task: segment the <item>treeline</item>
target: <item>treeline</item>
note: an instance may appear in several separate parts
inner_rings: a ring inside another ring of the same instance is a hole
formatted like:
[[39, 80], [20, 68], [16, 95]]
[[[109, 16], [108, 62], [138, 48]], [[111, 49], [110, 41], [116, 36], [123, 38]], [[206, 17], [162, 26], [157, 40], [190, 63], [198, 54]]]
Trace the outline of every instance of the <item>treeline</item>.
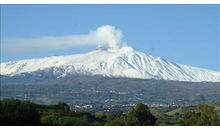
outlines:
[[[141, 103], [137, 104], [132, 110], [125, 114], [122, 110], [115, 113], [109, 114], [91, 114], [87, 112], [71, 111], [69, 106], [65, 102], [60, 102], [57, 104], [50, 105], [46, 105], [36, 104], [29, 101], [21, 101], [17, 99], [5, 99], [0, 102], [0, 125], [3, 126], [153, 126], [158, 124], [158, 118], [151, 113], [148, 106]], [[214, 110], [214, 107], [206, 104], [199, 104], [197, 111], [191, 111], [184, 113], [179, 123], [182, 125], [193, 125], [191, 126], [200, 125], [219, 125], [217, 114]]]

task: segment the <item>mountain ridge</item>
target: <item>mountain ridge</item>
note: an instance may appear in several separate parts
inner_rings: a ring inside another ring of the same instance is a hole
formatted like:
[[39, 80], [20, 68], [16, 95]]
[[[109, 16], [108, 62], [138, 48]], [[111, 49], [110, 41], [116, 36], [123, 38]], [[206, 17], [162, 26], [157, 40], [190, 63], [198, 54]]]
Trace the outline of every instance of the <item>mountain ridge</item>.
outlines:
[[155, 79], [174, 80], [178, 81], [199, 82], [220, 82], [220, 72], [208, 70], [190, 66], [179, 64], [172, 62], [160, 57], [156, 57], [139, 52], [128, 46], [125, 46], [121, 48], [114, 48], [104, 49], [100, 47], [90, 52], [84, 54], [80, 54], [63, 56], [56, 56], [48, 57], [37, 59], [32, 59], [16, 61], [1, 63], [1, 75], [13, 76], [18, 75], [28, 74], [35, 73], [49, 73], [57, 78], [64, 77], [70, 75], [77, 75], [75, 74], [84, 75], [100, 75], [108, 77], [126, 77], [130, 78], [151, 79]]

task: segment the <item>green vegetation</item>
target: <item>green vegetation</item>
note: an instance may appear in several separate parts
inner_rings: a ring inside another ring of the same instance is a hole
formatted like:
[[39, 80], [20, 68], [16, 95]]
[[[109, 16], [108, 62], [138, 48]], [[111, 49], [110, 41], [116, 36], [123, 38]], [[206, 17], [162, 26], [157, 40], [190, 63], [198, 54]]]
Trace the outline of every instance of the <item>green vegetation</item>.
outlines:
[[200, 104], [196, 107], [198, 107], [198, 110], [195, 112], [196, 111], [190, 112], [185, 113], [183, 118], [182, 123], [183, 125], [192, 126], [214, 126], [218, 125], [218, 121], [217, 114], [214, 110], [214, 107], [206, 104]]
[[137, 106], [129, 112], [125, 118], [125, 121], [126, 125], [133, 126], [137, 125], [140, 126], [150, 126], [155, 125], [157, 119], [156, 118], [156, 117], [151, 114], [149, 109], [148, 106], [140, 103], [138, 104], [137, 105]]
[[22, 125], [33, 126], [37, 125], [41, 125], [40, 120], [40, 115], [36, 108], [36, 104], [32, 103], [28, 101], [25, 101], [23, 102], [17, 99], [5, 99], [0, 102], [0, 121], [1, 119], [0, 125], [18, 125], [16, 126]]
[[148, 106], [141, 103], [139, 103], [126, 115], [115, 114], [111, 115], [111, 113], [108, 117], [108, 121], [110, 121], [105, 125], [114, 126], [151, 126], [155, 125], [157, 119], [156, 118], [156, 117], [151, 114], [149, 109]]
[[152, 126], [183, 125], [188, 125], [197, 126], [195, 125], [206, 126], [204, 125], [213, 126], [220, 125], [220, 114], [219, 109], [220, 103], [203, 103], [196, 106], [174, 107], [156, 107], [150, 108], [146, 105], [141, 103], [138, 104], [134, 107], [129, 110], [127, 108], [122, 110], [118, 110], [113, 113], [97, 113], [93, 114], [86, 112], [80, 111], [70, 110], [70, 108], [66, 103], [62, 102], [55, 104], [48, 105], [36, 104], [29, 101], [21, 101], [17, 99], [5, 99], [0, 102], [0, 126], [36, 126], [40, 125], [47, 126]]

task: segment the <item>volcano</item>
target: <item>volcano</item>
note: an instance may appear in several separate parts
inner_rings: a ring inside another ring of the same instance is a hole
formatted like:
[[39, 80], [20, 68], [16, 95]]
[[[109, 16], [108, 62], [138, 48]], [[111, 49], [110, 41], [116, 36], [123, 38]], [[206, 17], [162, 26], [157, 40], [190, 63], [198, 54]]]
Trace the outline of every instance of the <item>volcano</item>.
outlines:
[[120, 48], [114, 48], [104, 49], [100, 47], [88, 53], [82, 54], [71, 55], [63, 56], [57, 56], [47, 57], [39, 59], [31, 59], [16, 61], [12, 61], [4, 63], [1, 63], [1, 75], [12, 76], [20, 76], [28, 74], [35, 74], [42, 75], [47, 74], [52, 75], [56, 78], [58, 78], [73, 75], [100, 75], [106, 77], [123, 77], [130, 78], [168, 80], [182, 81], [193, 82], [220, 82], [220, 72], [208, 70], [200, 68], [179, 64], [175, 63], [159, 57], [155, 57], [150, 55], [145, 54], [136, 50], [129, 46], [125, 46]]

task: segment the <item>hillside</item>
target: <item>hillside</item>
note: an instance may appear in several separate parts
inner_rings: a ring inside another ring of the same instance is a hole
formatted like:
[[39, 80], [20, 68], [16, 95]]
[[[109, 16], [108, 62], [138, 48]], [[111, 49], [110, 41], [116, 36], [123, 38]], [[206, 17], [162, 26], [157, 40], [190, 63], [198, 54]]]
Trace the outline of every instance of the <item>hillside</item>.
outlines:
[[56, 103], [60, 101], [64, 101], [69, 104], [80, 105], [92, 104], [90, 105], [116, 105], [135, 104], [140, 102], [152, 104], [165, 104], [169, 103], [184, 104], [192, 104], [202, 102], [209, 102], [220, 101], [220, 88], [219, 90], [220, 83], [218, 82], [215, 83], [209, 82], [204, 83], [190, 82], [168, 81], [164, 80], [142, 79], [122, 78], [110, 78], [99, 76], [72, 76], [55, 79], [47, 77], [43, 78], [27, 78], [21, 79], [21, 77], [15, 78], [15, 76], [11, 83], [11, 77], [7, 77], [3, 76], [1, 79], [1, 94], [2, 98], [11, 97], [22, 99], [24, 99], [25, 95], [29, 99], [35, 102], [40, 103], [48, 104], [49, 103]]

